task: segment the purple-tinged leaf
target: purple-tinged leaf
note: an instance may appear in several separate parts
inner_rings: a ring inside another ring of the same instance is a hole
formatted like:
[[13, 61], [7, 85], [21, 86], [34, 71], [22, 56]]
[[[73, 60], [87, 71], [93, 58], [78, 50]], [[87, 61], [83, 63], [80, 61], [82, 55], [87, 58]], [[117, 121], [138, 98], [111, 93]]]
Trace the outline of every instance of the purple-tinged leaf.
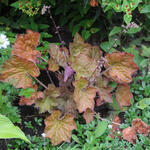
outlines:
[[64, 82], [66, 82], [69, 77], [72, 76], [73, 72], [74, 74], [74, 70], [67, 64], [65, 68], [64, 77]]

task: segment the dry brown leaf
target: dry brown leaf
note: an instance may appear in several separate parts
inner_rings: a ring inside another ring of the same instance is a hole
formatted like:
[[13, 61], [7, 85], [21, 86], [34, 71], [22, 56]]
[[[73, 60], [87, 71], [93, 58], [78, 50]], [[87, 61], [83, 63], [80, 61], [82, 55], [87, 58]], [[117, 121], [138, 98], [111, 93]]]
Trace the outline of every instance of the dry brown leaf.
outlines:
[[[59, 66], [65, 67], [66, 65], [66, 60], [67, 62], [66, 58], [67, 56], [68, 59], [69, 54], [67, 48], [64, 47], [63, 50], [60, 48], [61, 47], [52, 43], [50, 43], [50, 50], [49, 51], [50, 55], [55, 62], [55, 68], [57, 63], [58, 67]], [[51, 69], [51, 66], [49, 66], [49, 69]], [[66, 55], [66, 57], [64, 56]]]
[[[81, 53], [75, 57], [74, 58], [74, 62], [71, 63], [72, 70], [73, 69], [76, 73], [76, 78], [77, 80], [81, 78], [81, 77], [88, 78], [86, 79], [90, 78], [91, 75], [95, 70], [97, 66], [98, 62], [94, 59], [91, 58], [86, 54]], [[95, 77], [98, 73], [99, 72], [95, 72], [92, 77], [92, 78], [96, 78]]]
[[13, 56], [6, 61], [5, 62], [2, 66], [1, 76], [1, 80], [5, 81], [3, 82], [8, 82], [12, 84], [16, 88], [24, 88], [33, 87], [32, 82], [32, 77], [31, 79], [30, 75], [34, 77], [40, 76], [39, 75], [39, 68], [32, 62], [25, 59], [21, 58], [17, 56]]
[[50, 58], [48, 61], [48, 66], [49, 64], [48, 70], [53, 71], [54, 72], [59, 70], [59, 66], [55, 61], [53, 58]]
[[77, 105], [77, 107], [80, 113], [84, 112], [84, 110], [85, 112], [87, 108], [90, 108], [92, 111], [94, 108], [94, 99], [96, 95], [97, 89], [94, 87], [88, 87], [88, 88], [81, 90], [77, 88], [75, 88], [74, 95], [74, 99]]
[[112, 89], [109, 85], [108, 87], [109, 80], [106, 78], [101, 76], [96, 78], [95, 86], [98, 87], [99, 90], [98, 91], [99, 98], [95, 100], [97, 101], [96, 102], [97, 106], [99, 106], [107, 102], [110, 103], [114, 102], [113, 101], [111, 93]]
[[87, 87], [88, 85], [88, 80], [85, 78], [81, 77], [79, 80], [75, 80], [73, 83], [73, 84], [75, 87], [76, 88], [80, 89], [81, 90]]
[[91, 48], [89, 52], [89, 54], [90, 58], [98, 60], [100, 60], [102, 56], [102, 52], [99, 47], [100, 46], [91, 46]]
[[61, 112], [59, 110], [55, 110], [55, 112], [54, 110], [50, 116], [46, 118], [45, 122], [46, 128], [45, 126], [45, 131], [46, 137], [50, 138], [53, 145], [57, 145], [64, 141], [65, 142], [70, 142], [71, 137], [72, 133], [72, 130], [76, 129], [76, 125], [74, 119], [73, 121], [74, 117], [70, 114], [66, 114], [63, 118], [59, 118], [61, 117]]
[[107, 61], [106, 60], [105, 67], [106, 69], [110, 68], [106, 73], [106, 75], [116, 82], [125, 84], [126, 83], [130, 83], [132, 80], [132, 74], [136, 71], [138, 70], [138, 66], [134, 63], [134, 56], [132, 54], [124, 52], [114, 52], [110, 54], [107, 54], [105, 57]]
[[77, 56], [81, 53], [88, 55], [90, 58], [98, 60], [101, 58], [102, 54], [102, 52], [98, 46], [93, 46], [89, 44], [84, 42], [83, 38], [77, 33], [76, 33], [74, 37], [74, 38], [73, 42], [69, 44], [69, 46], [71, 57], [73, 57]]
[[36, 107], [39, 107], [40, 111], [40, 113], [42, 113], [47, 112], [47, 111], [51, 113], [52, 110], [59, 105], [56, 100], [56, 99], [59, 95], [59, 89], [54, 86], [55, 85], [49, 84], [48, 87], [49, 88], [44, 91], [44, 97], [41, 101], [41, 98], [40, 100], [36, 100], [35, 103]]
[[133, 143], [134, 145], [136, 142], [137, 137], [135, 128], [131, 127], [129, 127], [124, 129], [123, 129], [122, 133], [123, 135], [123, 139], [128, 141], [129, 142]]
[[94, 114], [93, 110], [92, 110], [88, 108], [87, 108], [83, 115], [84, 119], [85, 119], [87, 124], [91, 122], [91, 120], [92, 122], [94, 118]]
[[150, 126], [149, 126], [145, 123], [139, 118], [135, 118], [137, 119], [132, 120], [132, 127], [134, 127], [136, 131], [137, 132], [145, 136], [149, 136], [148, 135], [150, 131]]
[[[73, 98], [73, 95], [68, 96], [70, 95], [66, 96], [68, 97], [58, 97], [56, 100], [58, 104], [58, 110], [59, 108], [62, 112], [62, 114], [67, 114], [67, 113], [71, 114], [75, 117], [77, 117], [77, 107], [75, 102]], [[65, 99], [66, 98], [68, 99]]]
[[34, 49], [38, 46], [39, 42], [40, 34], [38, 32], [34, 32], [30, 30], [27, 30], [26, 34], [22, 35], [18, 35], [16, 39], [16, 41], [13, 48], [14, 48], [12, 52], [12, 55], [14, 55], [24, 59], [26, 59], [35, 63], [37, 62], [37, 57], [41, 56], [40, 55], [40, 52]]
[[76, 33], [74, 37], [73, 43], [70, 43], [69, 45], [70, 53], [72, 57], [79, 55], [80, 53], [89, 54], [90, 48], [91, 48], [90, 44], [86, 43], [84, 43], [84, 41], [82, 37], [77, 33]]
[[131, 104], [131, 100], [133, 97], [132, 93], [130, 92], [130, 88], [127, 84], [125, 85], [121, 84], [117, 86], [116, 95], [116, 99], [120, 107], [121, 110], [123, 106], [130, 106]]

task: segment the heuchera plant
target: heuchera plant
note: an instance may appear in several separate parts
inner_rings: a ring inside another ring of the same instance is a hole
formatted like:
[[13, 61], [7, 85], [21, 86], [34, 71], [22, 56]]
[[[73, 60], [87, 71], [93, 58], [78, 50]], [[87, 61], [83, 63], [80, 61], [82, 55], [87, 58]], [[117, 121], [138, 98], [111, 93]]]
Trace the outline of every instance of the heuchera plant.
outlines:
[[[15, 43], [13, 47], [12, 56], [3, 64], [2, 69], [1, 76], [1, 80], [5, 82], [9, 82], [15, 86], [13, 87], [26, 89], [27, 88], [33, 88], [35, 92], [33, 92], [29, 98], [24, 97], [22, 96], [20, 100], [20, 105], [30, 105], [35, 104], [35, 107], [39, 107], [40, 113], [49, 112], [50, 116], [45, 119], [45, 131], [46, 137], [50, 138], [53, 145], [59, 144], [63, 141], [70, 142], [72, 130], [76, 128], [76, 124], [73, 118], [77, 118], [77, 113], [82, 113], [87, 123], [93, 120], [94, 110], [95, 105], [99, 106], [105, 103], [112, 103], [112, 89], [109, 85], [109, 81], [116, 81], [118, 85], [116, 91], [116, 98], [121, 109], [125, 106], [131, 106], [132, 93], [130, 91], [130, 86], [128, 85], [132, 80], [132, 75], [138, 68], [133, 59], [133, 55], [129, 53], [116, 51], [110, 54], [106, 54], [103, 58], [103, 53], [98, 46], [93, 46], [87, 43], [84, 43], [84, 41], [78, 33], [75, 35], [74, 40], [69, 46], [69, 49], [50, 43], [50, 47], [49, 51], [50, 57], [48, 61], [48, 69], [56, 74], [59, 81], [59, 86], [56, 87], [52, 82], [47, 87], [44, 85], [45, 90], [43, 92], [37, 90], [37, 84], [33, 85], [33, 79], [41, 83], [37, 78], [40, 74], [40, 70], [37, 66], [37, 64], [42, 57], [40, 52], [36, 48], [39, 43], [40, 34], [31, 30], [27, 30], [26, 34], [22, 35], [18, 35]], [[60, 72], [60, 66], [64, 68], [64, 72]]]

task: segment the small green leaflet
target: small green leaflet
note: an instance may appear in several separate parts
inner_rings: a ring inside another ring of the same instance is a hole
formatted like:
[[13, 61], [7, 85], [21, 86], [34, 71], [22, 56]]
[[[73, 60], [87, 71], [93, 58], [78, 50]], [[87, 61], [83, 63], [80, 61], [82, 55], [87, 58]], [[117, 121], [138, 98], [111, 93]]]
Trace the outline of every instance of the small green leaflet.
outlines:
[[79, 141], [81, 140], [74, 134], [72, 134], [72, 139], [79, 144], [83, 144]]
[[132, 19], [132, 15], [125, 14], [124, 16], [124, 20], [126, 24], [129, 24], [130, 23]]
[[108, 122], [104, 120], [105, 121], [99, 121], [97, 126], [94, 132], [95, 134], [96, 139], [97, 138], [104, 134], [107, 128], [108, 124]]
[[84, 40], [87, 40], [90, 36], [91, 34], [89, 30], [82, 30], [82, 38], [83, 36]]
[[139, 100], [139, 105], [137, 106], [136, 107], [143, 110], [144, 109], [150, 105], [150, 98], [146, 98], [142, 99], [140, 102]]
[[0, 139], [16, 138], [19, 138], [26, 141], [26, 142], [31, 143], [27, 138], [23, 132], [21, 131], [19, 127], [13, 125], [13, 124], [8, 118], [3, 115], [0, 114]]
[[21, 89], [20, 93], [19, 91], [19, 96], [26, 96], [24, 97], [29, 98], [32, 94], [32, 93], [36, 91], [32, 88], [27, 88], [25, 89]]
[[110, 33], [109, 32], [109, 36], [111, 36], [116, 34], [120, 34], [122, 30], [122, 28], [117, 26], [114, 26]]
[[17, 1], [15, 2], [10, 5], [12, 7], [19, 8], [19, 1]]
[[145, 68], [148, 64], [148, 59], [143, 59], [140, 64], [141, 67]]
[[144, 45], [142, 45], [142, 51], [141, 56], [148, 57], [150, 57], [150, 48]]
[[143, 6], [143, 7], [140, 13], [149, 13], [150, 11], [150, 4], [146, 4], [144, 5]]
[[137, 27], [139, 28], [131, 28], [127, 30], [127, 33], [130, 34], [134, 34], [141, 31], [141, 27]]

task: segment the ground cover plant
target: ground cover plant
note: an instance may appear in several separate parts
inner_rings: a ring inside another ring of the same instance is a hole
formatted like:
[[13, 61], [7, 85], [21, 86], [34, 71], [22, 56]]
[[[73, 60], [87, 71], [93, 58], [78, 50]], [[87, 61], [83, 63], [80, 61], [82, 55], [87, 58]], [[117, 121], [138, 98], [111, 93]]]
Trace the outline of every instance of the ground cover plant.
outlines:
[[[1, 67], [1, 89], [0, 114], [5, 115], [23, 130], [31, 142], [30, 144], [22, 140], [4, 141], [8, 144], [2, 149], [81, 149], [85, 150], [92, 149], [149, 149], [149, 134], [150, 130], [149, 113], [149, 43], [149, 7], [149, 1], [101, 1], [97, 0], [71, 1], [64, 1], [63, 7], [60, 1], [39, 1], [34, 0], [28, 1], [21, 0], [12, 2], [5, 2], [5, 8], [11, 8], [11, 11], [7, 14], [1, 17], [0, 36], [1, 55], [0, 59]], [[64, 32], [62, 27], [71, 31], [71, 38], [67, 42], [63, 36]], [[103, 18], [104, 22], [99, 21]], [[13, 12], [8, 18], [10, 12]], [[16, 22], [12, 21], [17, 18]], [[3, 10], [3, 5], [0, 6]]]

